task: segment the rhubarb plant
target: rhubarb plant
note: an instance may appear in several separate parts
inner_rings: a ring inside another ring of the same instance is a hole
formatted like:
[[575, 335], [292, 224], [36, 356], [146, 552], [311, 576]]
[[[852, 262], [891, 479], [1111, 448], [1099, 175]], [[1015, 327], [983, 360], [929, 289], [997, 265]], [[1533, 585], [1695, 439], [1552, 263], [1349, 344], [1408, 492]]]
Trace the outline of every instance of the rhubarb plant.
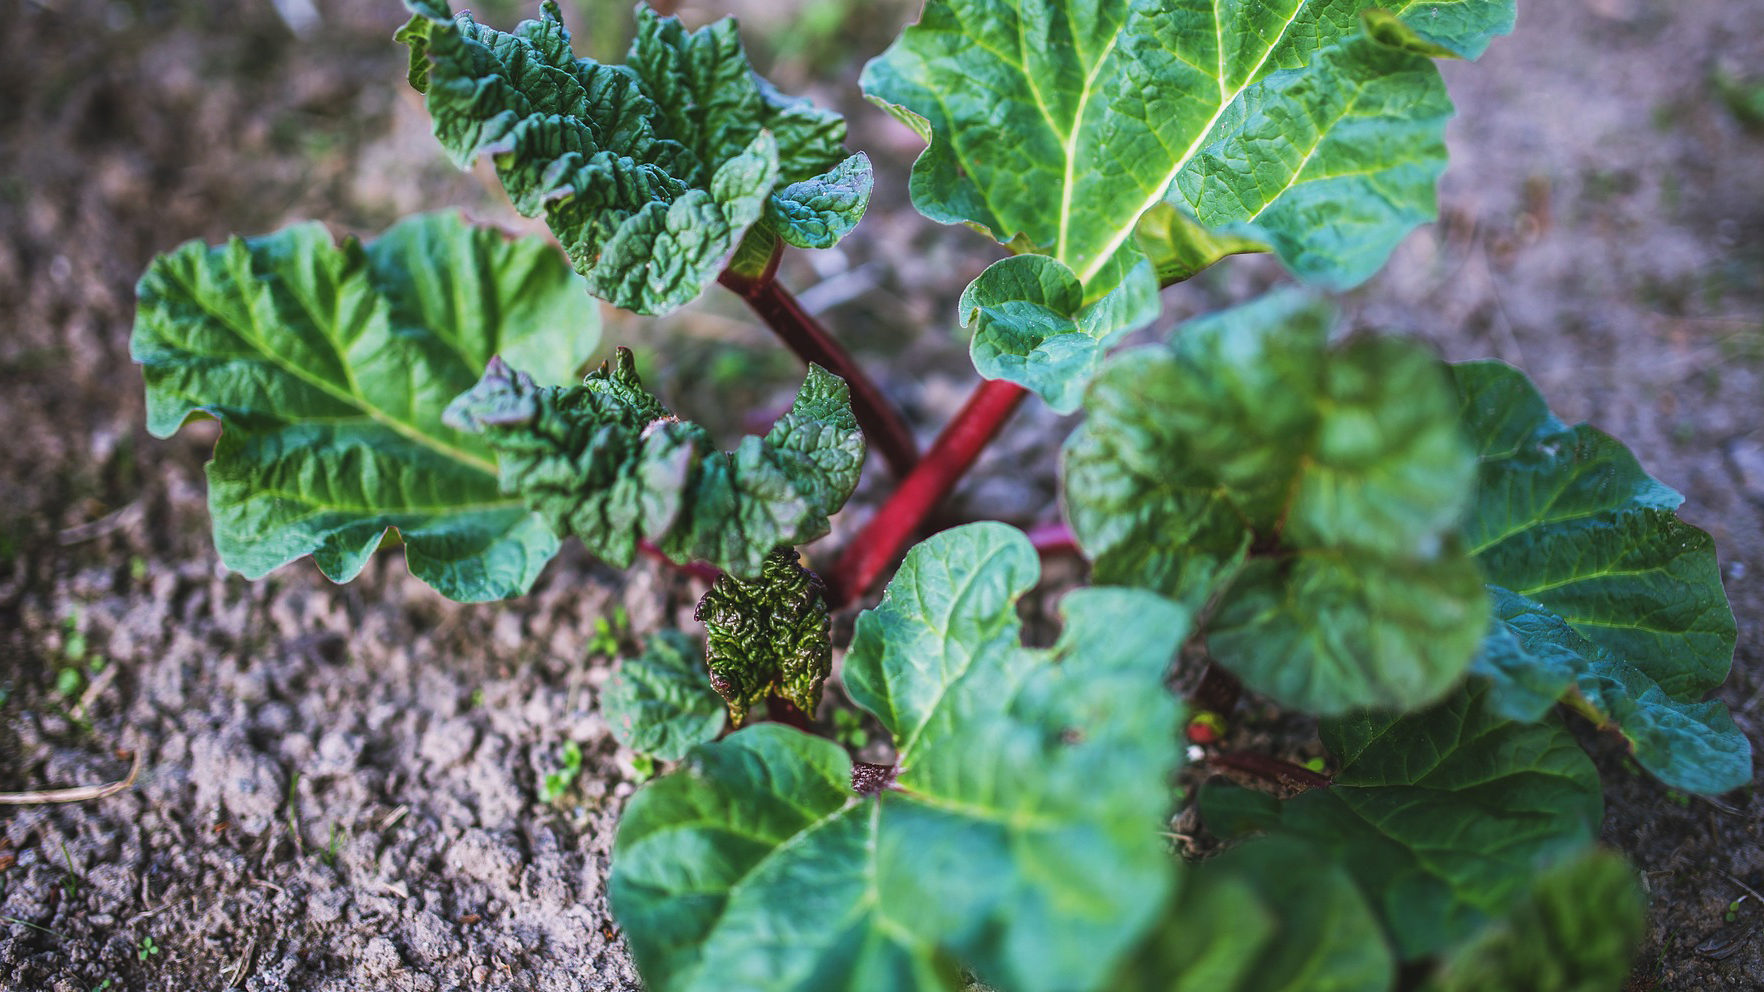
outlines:
[[[925, 138], [909, 194], [928, 219], [968, 225], [1011, 251], [968, 286], [953, 317], [970, 331], [976, 393], [921, 455], [910, 424], [866, 371], [777, 281], [782, 251], [831, 247], [857, 227], [874, 184], [867, 157], [844, 148], [844, 120], [776, 89], [752, 70], [732, 20], [694, 30], [645, 8], [623, 65], [576, 56], [557, 5], [505, 32], [432, 0], [406, 0], [409, 84], [424, 96], [440, 146], [462, 167], [487, 157], [515, 210], [544, 220], [557, 241], [511, 239], [447, 213], [410, 218], [366, 244], [311, 225], [162, 255], [142, 278], [133, 352], [147, 379], [149, 430], [163, 437], [201, 416], [221, 421], [208, 490], [221, 562], [254, 578], [308, 554], [329, 579], [350, 581], [377, 549], [401, 546], [410, 572], [456, 600], [504, 599], [527, 591], [566, 536], [620, 568], [647, 554], [706, 584], [693, 631], [660, 629], [608, 679], [598, 703], [617, 742], [665, 772], [630, 799], [615, 845], [609, 900], [651, 989], [1284, 989], [1617, 989], [1645, 909], [1630, 868], [1596, 846], [1603, 794], [1579, 736], [1604, 732], [1666, 786], [1710, 796], [1751, 782], [1751, 746], [1717, 700], [1737, 639], [1709, 536], [1676, 517], [1681, 498], [1606, 434], [1560, 422], [1521, 371], [1495, 363], [1444, 364], [1418, 343], [1349, 329], [1323, 292], [1362, 284], [1433, 209], [1451, 106], [1434, 61], [1475, 57], [1515, 20], [1511, 1], [936, 0], [862, 76], [867, 96]], [[686, 306], [715, 283], [739, 296], [808, 367], [797, 398], [767, 433], [724, 450], [645, 387], [629, 349], [582, 373], [598, 346], [597, 302], [654, 315]], [[972, 522], [930, 535], [927, 521], [1028, 396], [1083, 418], [1060, 459], [1063, 522]], [[1160, 291], [1236, 253], [1271, 252], [1301, 283], [1110, 352], [1160, 316]], [[1241, 693], [1320, 718], [1317, 768], [1227, 746]], [[1078, 552], [1090, 583], [1065, 595], [1053, 643], [1025, 643], [1024, 602], [1040, 604], [1040, 557]], [[897, 479], [834, 555], [815, 546], [853, 495], [871, 449]], [[1198, 814], [1212, 857], [1176, 854], [1170, 822], [1189, 803]], [[1205, 716], [1206, 737], [1179, 747], [1185, 713]]]

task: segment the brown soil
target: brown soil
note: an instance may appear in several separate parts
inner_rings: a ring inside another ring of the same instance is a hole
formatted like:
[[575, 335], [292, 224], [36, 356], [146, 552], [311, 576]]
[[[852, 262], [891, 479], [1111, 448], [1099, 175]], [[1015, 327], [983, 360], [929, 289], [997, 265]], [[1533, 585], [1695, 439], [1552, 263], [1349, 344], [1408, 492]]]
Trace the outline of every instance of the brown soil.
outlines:
[[[620, 576], [571, 549], [549, 567], [532, 597], [502, 606], [455, 606], [408, 578], [396, 555], [382, 556], [356, 584], [333, 587], [305, 562], [254, 585], [219, 568], [208, 535], [201, 468], [212, 431], [156, 442], [143, 433], [140, 378], [126, 355], [135, 280], [151, 256], [188, 238], [264, 232], [304, 217], [369, 234], [404, 212], [456, 204], [503, 223], [518, 223], [478, 176], [453, 172], [438, 155], [389, 37], [400, 17], [391, 0], [320, 0], [318, 21], [297, 37], [268, 5], [199, 0], [0, 2], [0, 572], [0, 791], [103, 782], [127, 771], [116, 750], [140, 751], [144, 770], [133, 788], [101, 802], [0, 813], [0, 990], [123, 990], [628, 989], [638, 985], [603, 895], [614, 821], [636, 778], [596, 709], [608, 659], [582, 656], [598, 620], [628, 610], [627, 638], [689, 619], [696, 588], [648, 565]], [[1477, 64], [1446, 67], [1459, 110], [1439, 224], [1416, 234], [1348, 306], [1359, 323], [1422, 334], [1451, 358], [1498, 356], [1528, 369], [1564, 417], [1590, 419], [1629, 443], [1652, 472], [1689, 495], [1684, 517], [1714, 533], [1743, 634], [1725, 697], [1757, 748], [1764, 656], [1764, 143], [1716, 92], [1715, 75], [1764, 80], [1764, 8], [1750, 0], [1525, 0], [1519, 29]], [[973, 377], [958, 342], [902, 328], [951, 327], [955, 293], [998, 253], [970, 233], [932, 226], [905, 206], [904, 178], [916, 144], [854, 93], [855, 70], [911, 12], [898, 1], [852, 5], [848, 29], [799, 36], [774, 75], [853, 116], [854, 141], [879, 161], [878, 202], [849, 249], [792, 260], [785, 279], [827, 308], [828, 323], [885, 369], [882, 380], [929, 433], [959, 405]], [[1683, 799], [1626, 770], [1610, 742], [1595, 742], [1610, 794], [1605, 834], [1646, 872], [1654, 915], [1633, 987], [1683, 990], [1764, 988], [1763, 938], [1719, 960], [1697, 949], [1764, 921], [1756, 898], [1723, 922], [1743, 883], [1764, 891], [1764, 826], [1750, 789], [1713, 803]], [[666, 322], [611, 321], [606, 337], [689, 358], [649, 378], [686, 410], [716, 422], [725, 402], [764, 406], [789, 393], [792, 363], [742, 350], [767, 341], [730, 299], [711, 298]], [[959, 504], [1025, 524], [1052, 515], [1053, 454], [1065, 423], [1031, 405], [964, 488]], [[1279, 277], [1273, 266], [1241, 259], [1167, 294], [1170, 320], [1238, 298]], [[582, 777], [557, 804], [536, 797], [567, 740], [584, 750]], [[794, 5], [753, 3], [750, 36], [797, 23]], [[67, 667], [83, 673], [65, 694], [55, 683]], [[484, 16], [504, 24], [514, 5], [495, 3]], [[682, 4], [689, 21], [721, 10]]]

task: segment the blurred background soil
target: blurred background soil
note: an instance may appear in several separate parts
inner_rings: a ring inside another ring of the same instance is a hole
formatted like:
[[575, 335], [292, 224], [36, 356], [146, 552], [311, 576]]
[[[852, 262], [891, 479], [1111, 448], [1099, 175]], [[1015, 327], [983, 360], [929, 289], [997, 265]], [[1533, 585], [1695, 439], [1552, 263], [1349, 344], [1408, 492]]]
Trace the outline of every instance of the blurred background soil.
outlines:
[[[697, 587], [649, 564], [620, 574], [566, 549], [526, 599], [500, 606], [455, 606], [408, 578], [397, 555], [382, 555], [355, 584], [334, 587], [303, 561], [253, 585], [219, 567], [210, 541], [201, 468], [215, 433], [198, 425], [163, 443], [144, 434], [141, 382], [127, 355], [134, 282], [152, 255], [188, 239], [264, 233], [302, 218], [369, 236], [405, 212], [459, 205], [478, 218], [529, 231], [483, 174], [454, 172], [439, 155], [390, 35], [403, 17], [393, 0], [0, 0], [0, 471], [0, 791], [51, 788], [121, 779], [135, 750], [144, 762], [135, 787], [96, 804], [0, 810], [0, 990], [626, 989], [639, 987], [603, 895], [614, 822], [639, 776], [608, 735], [595, 700], [615, 654], [662, 624], [687, 626]], [[1722, 694], [1758, 749], [1764, 658], [1764, 7], [1753, 0], [1525, 0], [1518, 30], [1478, 63], [1444, 67], [1459, 110], [1438, 223], [1411, 236], [1384, 272], [1345, 301], [1354, 324], [1422, 336], [1452, 359], [1496, 356], [1527, 369], [1564, 419], [1589, 420], [1627, 442], [1655, 475], [1688, 494], [1683, 516], [1714, 534], [1742, 632], [1735, 670]], [[953, 323], [955, 295], [1002, 251], [967, 230], [937, 227], [911, 211], [903, 190], [917, 141], [858, 95], [855, 74], [915, 13], [909, 0], [707, 0], [675, 5], [690, 24], [739, 13], [757, 63], [782, 87], [843, 110], [879, 170], [876, 203], [847, 247], [791, 257], [782, 277], [875, 369], [927, 438], [955, 411], [975, 379]], [[1712, 803], [1676, 794], [1632, 773], [1609, 742], [1594, 742], [1609, 792], [1605, 836], [1645, 873], [1653, 910], [1633, 989], [1764, 989], [1764, 907], [1751, 898], [1723, 919], [1747, 886], [1764, 890], [1764, 809], [1747, 789]], [[801, 370], [727, 295], [715, 292], [678, 316], [655, 322], [610, 314], [605, 343], [635, 346], [647, 383], [728, 438], [764, 425], [789, 400]], [[1069, 424], [1030, 403], [958, 495], [954, 511], [1026, 524], [1053, 519], [1055, 451]], [[1284, 279], [1267, 261], [1239, 258], [1167, 292], [1163, 329]], [[624, 49], [625, 3], [565, 2], [580, 52], [611, 58]], [[559, 801], [540, 802], [540, 782], [562, 766], [566, 741], [582, 748], [582, 771]], [[876, 463], [827, 548], [859, 522], [886, 482]], [[479, 18], [505, 28], [532, 8], [502, 1], [477, 7]]]

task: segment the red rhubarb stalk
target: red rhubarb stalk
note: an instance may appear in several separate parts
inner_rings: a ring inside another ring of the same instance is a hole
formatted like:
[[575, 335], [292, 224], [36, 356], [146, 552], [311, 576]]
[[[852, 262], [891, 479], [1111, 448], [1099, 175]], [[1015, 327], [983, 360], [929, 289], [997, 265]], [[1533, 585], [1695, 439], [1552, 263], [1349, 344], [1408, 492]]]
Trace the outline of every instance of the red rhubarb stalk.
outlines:
[[790, 349], [806, 362], [812, 362], [839, 376], [850, 387], [853, 413], [862, 428], [868, 443], [881, 453], [896, 478], [907, 474], [918, 460], [917, 444], [902, 414], [835, 339], [774, 278], [780, 252], [775, 251], [764, 272], [755, 279], [725, 268], [718, 281], [741, 297]]
[[947, 496], [1027, 394], [1023, 388], [1003, 380], [985, 381], [977, 390], [840, 557], [829, 576], [829, 603], [836, 609], [863, 595], [920, 529], [928, 514]]
[[664, 563], [678, 571], [704, 582], [713, 583], [722, 575], [721, 570], [711, 565], [700, 562], [679, 563], [672, 560], [658, 547], [646, 539], [639, 539], [638, 544], [638, 551], [646, 556]]
[[1251, 752], [1237, 752], [1211, 756], [1207, 761], [1216, 767], [1228, 768], [1248, 774], [1268, 782], [1303, 790], [1332, 787], [1332, 780], [1326, 776], [1299, 765], [1269, 755]]

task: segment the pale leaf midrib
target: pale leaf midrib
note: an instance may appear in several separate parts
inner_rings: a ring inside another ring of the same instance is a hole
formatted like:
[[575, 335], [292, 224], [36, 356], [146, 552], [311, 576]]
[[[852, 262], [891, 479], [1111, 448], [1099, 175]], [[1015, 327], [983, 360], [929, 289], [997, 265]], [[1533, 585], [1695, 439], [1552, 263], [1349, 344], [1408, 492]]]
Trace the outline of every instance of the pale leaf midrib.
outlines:
[[[1287, 32], [1309, 5], [1309, 0], [1300, 0], [1295, 5], [1292, 15], [1288, 17], [1254, 68], [1245, 74], [1243, 84], [1226, 96], [1223, 69], [1220, 73], [1221, 100], [1218, 108], [1204, 126], [1199, 129], [1191, 143], [1160, 182], [1155, 185], [1151, 194], [1128, 218], [1126, 224], [1113, 233], [1106, 244], [1077, 275], [1081, 283], [1087, 284], [1115, 254], [1131, 235], [1139, 218], [1164, 198], [1170, 186], [1193, 159], [1226, 112], [1245, 91], [1258, 80], [1259, 74], [1283, 41]], [[1221, 0], [1215, 0], [1213, 6], [1216, 27], [1222, 38]], [[1218, 56], [1223, 64], [1224, 53], [1222, 42]]]
[[[204, 314], [229, 329], [242, 340], [253, 347], [258, 358], [339, 401], [356, 407], [371, 419], [392, 431], [465, 467], [497, 478], [499, 473], [495, 463], [450, 444], [392, 416], [370, 402], [361, 393], [352, 369], [339, 344], [321, 329], [320, 334], [331, 347], [350, 385], [347, 391], [311, 373], [269, 348], [257, 332], [254, 307], [245, 306], [253, 326], [249, 328], [240, 327], [210, 305], [190, 284], [178, 279], [187, 296]], [[310, 314], [312, 309], [308, 301], [290, 287], [290, 292]]]

